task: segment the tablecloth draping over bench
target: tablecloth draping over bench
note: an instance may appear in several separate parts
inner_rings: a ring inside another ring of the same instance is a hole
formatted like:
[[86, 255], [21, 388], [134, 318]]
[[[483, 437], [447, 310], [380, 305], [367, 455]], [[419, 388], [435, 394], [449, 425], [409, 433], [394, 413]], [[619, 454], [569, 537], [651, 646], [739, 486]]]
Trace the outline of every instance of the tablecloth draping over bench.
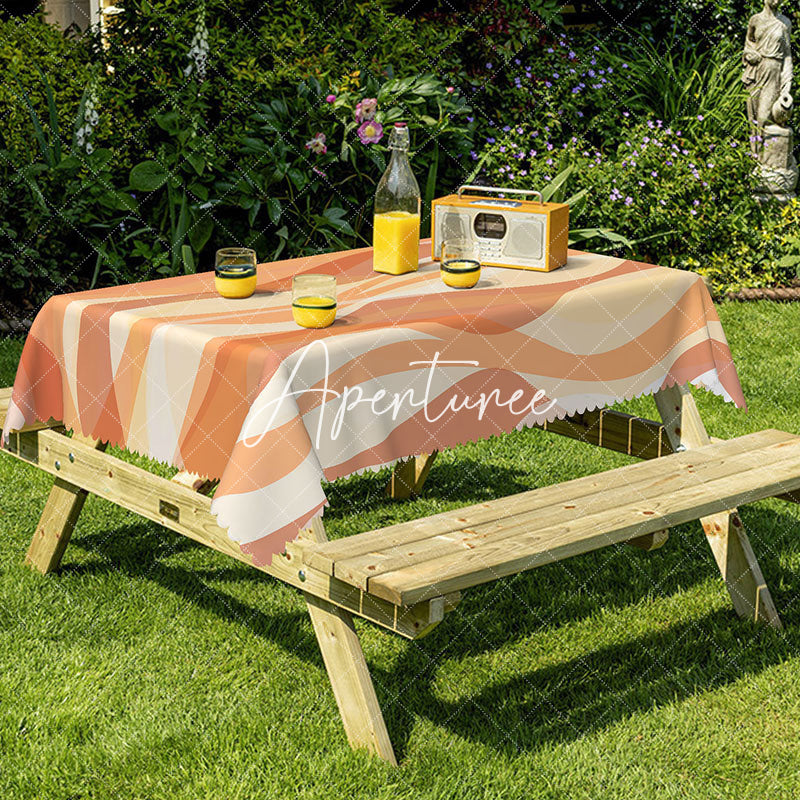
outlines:
[[[407, 457], [627, 399], [677, 382], [699, 384], [743, 407], [744, 398], [722, 327], [703, 281], [692, 273], [573, 251], [566, 266], [550, 274], [485, 267], [480, 283], [471, 290], [448, 289], [440, 280], [438, 266], [428, 260], [430, 243], [422, 242], [420, 272], [397, 276], [373, 273], [371, 248], [260, 265], [257, 294], [246, 300], [225, 300], [215, 293], [213, 272], [52, 297], [36, 318], [24, 348], [4, 433], [52, 417], [88, 436], [118, 444], [189, 471], [221, 480], [211, 510], [257, 564], [268, 563], [327, 502], [320, 482]], [[340, 300], [336, 323], [326, 330], [304, 330], [293, 324], [290, 307], [291, 277], [304, 271], [336, 274]], [[327, 374], [328, 389], [340, 393], [348, 386], [350, 410], [336, 418], [343, 402], [330, 394], [322, 401]], [[538, 389], [544, 393], [537, 411], [554, 404], [544, 417], [522, 409]], [[476, 398], [505, 401], [517, 392], [518, 402], [509, 406], [486, 401], [482, 418]], [[479, 362], [429, 367], [438, 351], [440, 361]], [[357, 402], [356, 386], [367, 400], [379, 393], [377, 403]], [[427, 393], [428, 407], [411, 406]], [[472, 409], [458, 408], [467, 395]]]

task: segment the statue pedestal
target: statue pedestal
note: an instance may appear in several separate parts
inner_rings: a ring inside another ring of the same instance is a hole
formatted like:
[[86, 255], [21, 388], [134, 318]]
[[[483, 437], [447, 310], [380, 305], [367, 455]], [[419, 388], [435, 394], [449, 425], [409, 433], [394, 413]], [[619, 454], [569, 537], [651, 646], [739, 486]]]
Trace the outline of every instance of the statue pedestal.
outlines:
[[796, 196], [795, 191], [798, 181], [798, 166], [793, 154], [793, 133], [791, 128], [772, 124], [765, 127], [763, 133], [764, 139], [759, 157], [759, 164], [755, 171], [756, 185], [755, 195], [759, 202], [774, 200], [783, 203], [787, 203]]

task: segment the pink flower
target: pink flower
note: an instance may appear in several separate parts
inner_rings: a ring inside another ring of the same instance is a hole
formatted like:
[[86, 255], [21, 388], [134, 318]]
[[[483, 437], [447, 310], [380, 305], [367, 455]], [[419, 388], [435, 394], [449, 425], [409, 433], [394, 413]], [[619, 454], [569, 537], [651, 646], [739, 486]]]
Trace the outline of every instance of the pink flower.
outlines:
[[356, 105], [355, 114], [355, 118], [357, 123], [373, 120], [375, 118], [377, 110], [377, 98], [364, 98]]
[[451, 93], [451, 95], [454, 91], [454, 87], [452, 86], [447, 86], [446, 89], [447, 93]]
[[372, 120], [367, 120], [359, 127], [357, 132], [360, 139], [363, 144], [378, 143], [383, 135], [383, 127], [379, 122]]
[[305, 147], [311, 150], [316, 154], [324, 154], [327, 152], [327, 148], [325, 144], [326, 138], [323, 133], [319, 132], [310, 140], [305, 143]]
[[336, 99], [336, 97], [334, 94], [330, 94], [326, 96], [326, 102], [330, 104], [334, 103]]

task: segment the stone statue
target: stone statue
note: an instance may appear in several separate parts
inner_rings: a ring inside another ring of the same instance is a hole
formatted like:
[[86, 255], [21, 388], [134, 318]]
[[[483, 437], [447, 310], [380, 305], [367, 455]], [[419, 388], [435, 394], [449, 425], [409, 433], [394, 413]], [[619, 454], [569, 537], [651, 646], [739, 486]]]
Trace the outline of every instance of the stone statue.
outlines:
[[763, 10], [751, 17], [748, 26], [743, 55], [743, 83], [749, 92], [747, 111], [750, 124], [753, 151], [759, 160], [757, 197], [764, 200], [772, 198], [785, 202], [793, 197], [798, 178], [798, 168], [793, 153], [793, 133], [788, 124], [793, 106], [792, 89], [791, 21], [777, 10], [782, 0], [765, 0]]

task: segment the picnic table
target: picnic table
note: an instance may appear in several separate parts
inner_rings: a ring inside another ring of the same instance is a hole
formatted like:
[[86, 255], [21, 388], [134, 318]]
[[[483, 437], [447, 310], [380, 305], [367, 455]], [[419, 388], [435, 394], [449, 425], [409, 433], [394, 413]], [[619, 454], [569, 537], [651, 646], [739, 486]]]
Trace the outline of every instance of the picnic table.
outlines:
[[[427, 241], [420, 243], [420, 271], [398, 277], [373, 273], [370, 248], [259, 265], [257, 294], [246, 300], [225, 300], [215, 293], [212, 272], [53, 297], [41, 310], [27, 339], [13, 388], [0, 391], [4, 451], [54, 476], [54, 484], [26, 557], [43, 574], [57, 569], [88, 493], [95, 494], [302, 590], [350, 743], [397, 763], [353, 622], [358, 615], [411, 640], [425, 636], [456, 608], [465, 589], [622, 541], [648, 551], [665, 544], [669, 527], [699, 518], [738, 615], [778, 627], [780, 620], [738, 512], [738, 505], [769, 497], [800, 501], [800, 437], [772, 429], [725, 441], [710, 439], [688, 387], [701, 386], [744, 408], [744, 396], [714, 304], [698, 275], [627, 260], [571, 251], [567, 265], [552, 274], [486, 268], [477, 287], [460, 291], [442, 285]], [[332, 541], [326, 536], [322, 514], [327, 502], [321, 483], [364, 470], [394, 465], [387, 492], [398, 500], [420, 493], [439, 449], [530, 426], [642, 459], [621, 468]], [[325, 330], [300, 330], [290, 319], [291, 276], [319, 272], [336, 275], [340, 291], [337, 321]], [[111, 443], [179, 469], [171, 481], [105, 452]], [[644, 394], [654, 395], [660, 421], [623, 414], [607, 406]]]

